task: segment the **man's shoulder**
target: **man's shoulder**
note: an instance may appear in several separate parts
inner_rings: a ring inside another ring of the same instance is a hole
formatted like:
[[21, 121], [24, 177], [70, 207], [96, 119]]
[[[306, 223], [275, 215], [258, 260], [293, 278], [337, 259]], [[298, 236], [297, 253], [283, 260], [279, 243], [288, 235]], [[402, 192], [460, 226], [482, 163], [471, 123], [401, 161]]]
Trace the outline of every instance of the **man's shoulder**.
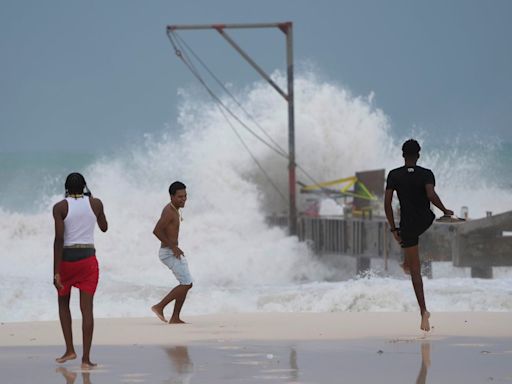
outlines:
[[173, 226], [180, 222], [177, 220], [179, 219], [179, 215], [176, 211], [176, 210], [172, 208], [171, 204], [166, 204], [162, 210], [161, 219], [165, 225], [169, 225]]
[[67, 205], [67, 201], [66, 199], [62, 199], [53, 205], [53, 210], [60, 209], [66, 206]]
[[103, 210], [103, 204], [101, 200], [99, 198], [90, 196], [89, 199], [91, 207], [93, 211], [96, 215], [97, 217]]
[[171, 211], [170, 203], [168, 203], [165, 205], [164, 206], [162, 210], [164, 212]]
[[102, 202], [100, 198], [91, 196], [89, 198], [91, 204], [103, 205], [102, 204]]
[[171, 217], [175, 215], [176, 213], [174, 209], [172, 208], [170, 203], [169, 203], [164, 206], [162, 211], [162, 215], [171, 216]]
[[68, 208], [66, 199], [64, 199], [54, 204], [52, 211], [54, 217], [57, 218], [62, 218], [62, 220], [67, 213]]
[[416, 166], [416, 169], [422, 173], [425, 174], [433, 174], [432, 170], [424, 167], [418, 166]]
[[390, 171], [389, 174], [390, 175], [394, 175], [399, 173], [403, 171], [404, 167], [405, 166], [402, 166], [395, 168]]

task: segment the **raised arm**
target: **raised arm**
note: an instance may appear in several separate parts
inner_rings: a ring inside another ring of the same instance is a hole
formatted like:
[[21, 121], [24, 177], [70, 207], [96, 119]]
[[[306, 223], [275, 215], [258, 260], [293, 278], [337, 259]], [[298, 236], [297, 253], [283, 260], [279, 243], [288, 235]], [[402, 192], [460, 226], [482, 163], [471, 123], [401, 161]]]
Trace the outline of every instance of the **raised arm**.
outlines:
[[106, 232], [108, 229], [108, 225], [104, 211], [103, 205], [101, 200], [97, 198], [90, 198], [91, 206], [97, 218], [97, 223], [99, 227], [102, 232]]
[[442, 211], [444, 215], [451, 216], [455, 213], [451, 210], [447, 209], [442, 202], [440, 198], [435, 191], [434, 185], [432, 184], [426, 184], [425, 186], [427, 197], [432, 204]]

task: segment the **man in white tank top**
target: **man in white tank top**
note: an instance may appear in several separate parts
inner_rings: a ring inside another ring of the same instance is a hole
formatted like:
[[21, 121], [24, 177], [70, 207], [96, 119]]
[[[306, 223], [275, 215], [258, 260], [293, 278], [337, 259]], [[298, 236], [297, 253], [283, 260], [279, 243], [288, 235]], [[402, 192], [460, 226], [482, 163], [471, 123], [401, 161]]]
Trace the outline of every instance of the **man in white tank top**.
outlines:
[[92, 197], [86, 185], [84, 177], [78, 173], [71, 173], [67, 178], [65, 184], [66, 198], [53, 206], [53, 215], [55, 223], [54, 258], [54, 284], [58, 293], [59, 315], [67, 350], [61, 357], [56, 359], [59, 364], [76, 358], [73, 342], [70, 310], [69, 306], [70, 300], [71, 288], [76, 286], [80, 291], [80, 306], [82, 313], [83, 350], [82, 363], [82, 369], [89, 369], [97, 365], [90, 361], [90, 351], [94, 326], [93, 309], [93, 300], [99, 277], [98, 263], [95, 255], [94, 238], [94, 231], [96, 223], [103, 232], [107, 231], [108, 227], [101, 200]]

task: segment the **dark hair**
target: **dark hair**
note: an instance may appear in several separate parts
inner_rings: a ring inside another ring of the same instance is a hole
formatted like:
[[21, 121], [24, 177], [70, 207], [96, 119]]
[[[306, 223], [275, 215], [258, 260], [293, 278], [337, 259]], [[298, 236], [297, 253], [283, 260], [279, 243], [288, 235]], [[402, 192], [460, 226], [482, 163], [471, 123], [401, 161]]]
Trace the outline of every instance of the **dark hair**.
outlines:
[[86, 183], [85, 179], [82, 174], [75, 172], [68, 175], [65, 182], [65, 186], [66, 194], [80, 194], [84, 193], [84, 188], [86, 188]]
[[419, 144], [416, 140], [412, 139], [409, 139], [403, 143], [402, 150], [404, 158], [405, 157], [418, 157], [420, 152], [421, 148]]
[[175, 193], [179, 190], [186, 189], [186, 188], [185, 184], [179, 181], [176, 181], [172, 183], [169, 188], [169, 194], [171, 195], [175, 195]]

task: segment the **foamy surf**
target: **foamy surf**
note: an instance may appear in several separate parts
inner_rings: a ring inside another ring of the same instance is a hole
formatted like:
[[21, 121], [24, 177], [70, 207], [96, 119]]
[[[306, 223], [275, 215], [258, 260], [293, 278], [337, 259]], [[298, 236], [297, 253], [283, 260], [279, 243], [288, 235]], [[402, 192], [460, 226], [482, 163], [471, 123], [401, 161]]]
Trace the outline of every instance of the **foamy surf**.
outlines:
[[[135, 316], [152, 316], [148, 308], [176, 283], [171, 274], [159, 261], [157, 255], [159, 244], [152, 234], [153, 227], [168, 199], [167, 188], [171, 181], [179, 179], [187, 185], [189, 199], [184, 210], [180, 241], [189, 261], [195, 282], [183, 314], [264, 311], [404, 311], [417, 310], [410, 282], [399, 274], [352, 280], [353, 270], [334, 271], [324, 265], [301, 243], [278, 228], [269, 228], [265, 223], [266, 214], [285, 211], [287, 205], [262, 177], [257, 167], [233, 134], [215, 105], [208, 101], [202, 101], [183, 92], [180, 116], [175, 128], [159, 136], [148, 136], [143, 142], [120, 153], [99, 159], [82, 171], [93, 193], [103, 200], [110, 227], [108, 234], [96, 233], [96, 244], [100, 266], [100, 283], [95, 304], [96, 315], [102, 317]], [[355, 97], [342, 87], [319, 80], [312, 74], [304, 74], [296, 79], [297, 161], [320, 181], [352, 175], [357, 171], [380, 168], [390, 169], [401, 165], [400, 141], [392, 136], [389, 118], [374, 105], [373, 97]], [[53, 229], [51, 206], [63, 196], [51, 193], [44, 196], [44, 208], [36, 213], [18, 213], [7, 207], [0, 208], [0, 262], [0, 320], [5, 321], [57, 319], [56, 296], [51, 282]], [[463, 205], [469, 206], [470, 217], [484, 216], [487, 210], [498, 212], [512, 208], [512, 195], [509, 190], [491, 183], [474, 185], [472, 178], [486, 173], [485, 154], [459, 155], [464, 161], [454, 162], [454, 155], [430, 148], [426, 139], [420, 163], [432, 169], [437, 177], [438, 191], [448, 206], [456, 211]], [[510, 311], [512, 299], [510, 274], [506, 272], [499, 278], [487, 281], [471, 279], [465, 276], [430, 280], [425, 285], [429, 310], [487, 310]], [[256, 83], [238, 94], [246, 108], [281, 146], [286, 147], [286, 107], [276, 94], [263, 83]], [[240, 131], [250, 148], [282, 191], [288, 190], [286, 162], [246, 133]], [[344, 281], [327, 283], [341, 274]], [[276, 82], [284, 82], [280, 74], [274, 74]], [[299, 171], [298, 179], [307, 181]]]

